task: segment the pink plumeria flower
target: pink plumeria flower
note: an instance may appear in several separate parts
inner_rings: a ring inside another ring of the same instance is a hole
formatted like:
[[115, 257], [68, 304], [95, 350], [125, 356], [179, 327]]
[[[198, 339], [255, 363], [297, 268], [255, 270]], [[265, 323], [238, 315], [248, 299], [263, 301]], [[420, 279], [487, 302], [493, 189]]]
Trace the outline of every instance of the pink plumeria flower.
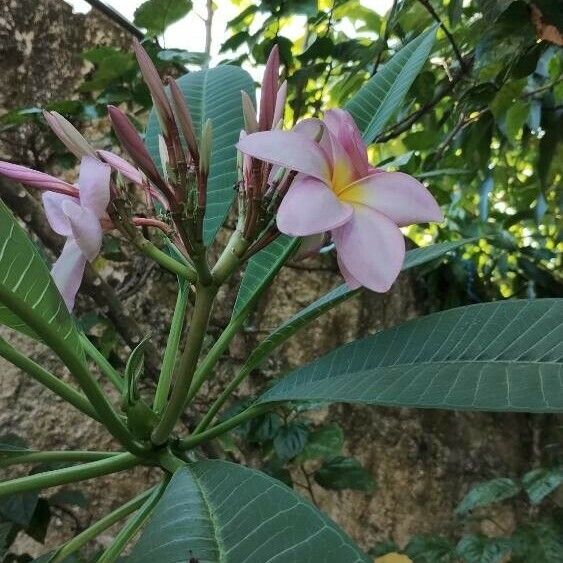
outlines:
[[399, 227], [417, 223], [444, 220], [441, 211], [433, 197], [423, 185], [411, 176], [400, 172], [386, 172], [370, 167], [367, 156], [367, 151], [355, 122], [345, 110], [327, 110], [324, 122], [326, 128], [319, 142], [313, 140], [320, 135], [311, 134], [312, 126], [320, 133], [318, 120], [307, 120], [292, 131], [270, 131], [254, 133], [240, 139], [238, 146], [240, 151], [253, 157], [299, 172], [280, 206], [277, 216], [277, 226], [282, 233], [303, 237], [330, 231], [336, 248], [339, 267], [348, 285], [352, 288], [364, 286], [377, 292], [387, 292], [400, 272], [405, 257], [405, 242]]
[[73, 309], [76, 294], [80, 286], [87, 261], [93, 262], [101, 250], [103, 228], [101, 224], [108, 219], [106, 211], [110, 200], [110, 166], [90, 156], [84, 156], [81, 161], [77, 197], [48, 191], [42, 195], [47, 219], [52, 229], [60, 235], [67, 237], [62, 253], [53, 266], [51, 274], [69, 310]]

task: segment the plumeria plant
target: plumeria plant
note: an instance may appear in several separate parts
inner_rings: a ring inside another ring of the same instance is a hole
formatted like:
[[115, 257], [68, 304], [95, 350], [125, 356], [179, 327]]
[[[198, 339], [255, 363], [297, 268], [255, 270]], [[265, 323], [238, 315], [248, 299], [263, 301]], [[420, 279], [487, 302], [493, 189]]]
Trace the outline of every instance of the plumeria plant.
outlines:
[[[162, 80], [139, 42], [133, 47], [154, 104], [144, 140], [120, 108], [109, 106], [109, 117], [125, 156], [94, 149], [63, 116], [52, 112], [44, 115], [55, 134], [81, 162], [76, 184], [8, 162], [0, 162], [0, 174], [42, 192], [46, 217], [52, 229], [67, 240], [50, 273], [38, 251], [3, 203], [0, 208], [0, 322], [47, 345], [71, 374], [73, 386], [1, 339], [0, 355], [106, 428], [115, 440], [115, 451], [37, 451], [11, 444], [1, 445], [0, 466], [55, 463], [56, 468], [0, 482], [0, 497], [46, 489], [144, 466], [161, 469], [159, 483], [135, 497], [40, 560], [54, 562], [69, 561], [83, 546], [119, 521], [124, 525], [97, 561], [108, 563], [124, 557], [133, 562], [343, 562], [370, 560], [337, 525], [281, 482], [259, 471], [203, 455], [202, 445], [290, 402], [334, 401], [430, 408], [539, 412], [563, 411], [563, 385], [561, 377], [561, 300], [515, 300], [475, 305], [434, 314], [350, 343], [278, 379], [241, 410], [226, 408], [243, 380], [280, 345], [314, 319], [363, 290], [387, 292], [401, 271], [434, 260], [466, 242], [461, 240], [406, 251], [401, 226], [442, 221], [442, 211], [430, 191], [412, 176], [375, 167], [369, 158], [368, 146], [395, 113], [431, 51], [436, 29], [432, 28], [405, 46], [341, 108], [326, 109], [323, 119], [306, 119], [286, 130], [284, 113], [287, 84], [280, 81], [279, 54], [274, 47], [267, 62], [256, 111], [253, 80], [242, 68], [227, 65]], [[117, 231], [139, 251], [178, 277], [178, 293], [153, 397], [140, 390], [145, 340], [132, 350], [124, 370], [110, 364], [81, 331], [71, 313], [86, 264], [99, 256], [104, 232]], [[232, 381], [218, 395], [189, 434], [178, 421], [212, 377], [218, 361], [286, 260], [321, 251], [335, 252], [344, 283], [295, 314], [258, 343]], [[204, 341], [219, 289], [238, 272], [243, 274], [230, 322], [205, 354]], [[237, 226], [214, 261], [209, 249], [235, 201]], [[110, 399], [98, 374], [110, 381], [122, 397], [119, 404]]]

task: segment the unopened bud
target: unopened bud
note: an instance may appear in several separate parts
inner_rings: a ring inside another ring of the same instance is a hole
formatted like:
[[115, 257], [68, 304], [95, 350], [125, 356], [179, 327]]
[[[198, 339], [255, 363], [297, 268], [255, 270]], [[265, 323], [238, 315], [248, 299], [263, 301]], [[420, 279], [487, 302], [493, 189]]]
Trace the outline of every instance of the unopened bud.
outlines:
[[250, 97], [246, 91], [242, 90], [241, 92], [242, 98], [242, 107], [245, 125], [245, 130], [248, 134], [258, 132], [258, 124], [256, 114], [256, 110], [252, 101]]
[[205, 123], [202, 131], [200, 149], [200, 170], [203, 175], [207, 177], [209, 173], [210, 164], [211, 160], [212, 144], [212, 137], [213, 133], [212, 128], [212, 123], [209, 118]]
[[67, 148], [71, 152], [78, 158], [88, 155], [96, 157], [95, 151], [73, 125], [61, 115], [56, 112], [43, 111], [43, 115], [52, 131]]
[[280, 60], [279, 55], [279, 49], [276, 44], [270, 53], [266, 66], [262, 83], [260, 104], [259, 125], [260, 131], [271, 130], [275, 108], [278, 89]]
[[149, 89], [162, 130], [165, 134], [169, 134], [171, 125], [174, 121], [172, 110], [161, 79], [156, 69], [149, 56], [137, 39], [134, 39], [133, 46], [142, 75], [146, 84]]
[[109, 105], [108, 109], [114, 130], [120, 142], [137, 166], [145, 173], [147, 177], [157, 185], [161, 184], [162, 180], [153, 161], [145, 147], [143, 141], [135, 128], [130, 122], [124, 113], [116, 107]]
[[194, 126], [190, 111], [182, 93], [176, 82], [172, 78], [168, 82], [170, 89], [174, 111], [179, 125], [187, 145], [190, 154], [193, 160], [197, 162], [199, 158], [199, 153], [196, 135]]
[[278, 123], [283, 120], [285, 104], [287, 95], [287, 81], [284, 81], [280, 87], [277, 94], [276, 101], [275, 109], [272, 124], [272, 128], [276, 128]]

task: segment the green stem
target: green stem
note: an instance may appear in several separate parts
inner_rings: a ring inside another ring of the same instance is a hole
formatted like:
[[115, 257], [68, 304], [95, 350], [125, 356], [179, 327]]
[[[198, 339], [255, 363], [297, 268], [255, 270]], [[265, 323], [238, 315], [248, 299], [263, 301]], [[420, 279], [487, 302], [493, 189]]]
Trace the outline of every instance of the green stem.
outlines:
[[85, 334], [80, 333], [80, 337], [83, 348], [100, 369], [103, 374], [107, 377], [120, 393], [123, 392], [124, 383], [122, 377], [118, 372], [95, 346]]
[[95, 378], [91, 374], [83, 361], [56, 330], [42, 317], [37, 315], [24, 301], [4, 286], [0, 286], [0, 301], [40, 336], [43, 340], [64, 363], [77, 381], [102, 421], [114, 437], [118, 440], [130, 451], [134, 453], [146, 453], [146, 448], [137, 442], [112, 407]]
[[219, 359], [245, 321], [251, 309], [249, 307], [248, 310], [243, 311], [233, 319], [232, 319], [201, 363], [196, 371], [188, 393], [187, 402], [191, 401], [197, 393], [209, 375]]
[[259, 404], [261, 405], [252, 406], [235, 416], [219, 424], [196, 435], [194, 434], [184, 439], [178, 441], [177, 447], [182, 450], [187, 450], [192, 449], [203, 442], [225, 433], [232, 429], [261, 414], [273, 407], [269, 404]]
[[98, 421], [100, 418], [88, 400], [80, 393], [49, 372], [41, 366], [15, 349], [4, 339], [0, 338], [0, 355], [17, 367], [27, 373], [37, 381], [61, 397], [76, 408], [88, 416]]
[[198, 434], [204, 431], [212, 421], [219, 410], [245, 378], [250, 374], [254, 366], [250, 364], [245, 364], [241, 370], [237, 375], [225, 388], [214, 402], [203, 418], [199, 423], [194, 431], [194, 434]]
[[242, 258], [249, 246], [249, 242], [244, 237], [241, 231], [237, 229], [230, 239], [218, 260], [212, 272], [213, 277], [217, 285], [223, 284], [241, 264]]
[[19, 464], [52, 463], [68, 463], [96, 461], [113, 457], [124, 452], [108, 452], [86, 451], [70, 451], [33, 451], [18, 453], [13, 455], [9, 454], [6, 456], [0, 454], [0, 468], [4, 468], [12, 465]]
[[50, 563], [61, 563], [72, 554], [79, 550], [90, 541], [117, 522], [121, 520], [131, 513], [139, 509], [153, 493], [156, 488], [155, 486], [137, 496], [107, 515], [62, 546], [50, 561]]
[[163, 267], [173, 273], [193, 283], [195, 283], [197, 279], [197, 272], [191, 267], [178, 261], [159, 249], [157, 246], [147, 239], [142, 238], [138, 241], [134, 241], [139, 250]]
[[199, 285], [197, 289], [195, 306], [183, 353], [178, 365], [176, 381], [168, 403], [164, 410], [162, 418], [154, 430], [152, 436], [153, 444], [160, 445], [165, 443], [186, 406], [188, 394], [203, 342], [217, 289], [214, 285], [208, 286]]
[[169, 393], [180, 340], [184, 322], [189, 294], [187, 284], [179, 280], [179, 289], [168, 338], [153, 404], [153, 410], [158, 414], [163, 411]]
[[0, 483], [0, 497], [28, 491], [39, 490], [43, 489], [89, 479], [129, 469], [139, 464], [141, 460], [135, 456], [127, 452], [118, 454], [109, 458], [82, 464], [82, 465], [69, 467], [31, 475], [6, 481]]
[[150, 496], [119, 532], [109, 547], [98, 560], [97, 563], [112, 563], [118, 560], [121, 554], [131, 539], [147, 521], [167, 486], [169, 479], [166, 479], [154, 489]]

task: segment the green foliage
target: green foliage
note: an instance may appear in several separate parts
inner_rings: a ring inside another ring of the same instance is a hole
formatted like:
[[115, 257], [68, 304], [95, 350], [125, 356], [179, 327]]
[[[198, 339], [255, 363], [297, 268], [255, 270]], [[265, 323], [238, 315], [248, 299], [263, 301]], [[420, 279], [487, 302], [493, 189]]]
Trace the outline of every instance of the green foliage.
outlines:
[[511, 542], [503, 538], [492, 538], [479, 534], [470, 534], [463, 537], [457, 545], [456, 551], [463, 561], [467, 563], [500, 563], [505, 560], [506, 556], [512, 550]]
[[344, 435], [341, 427], [336, 424], [331, 424], [320, 428], [310, 433], [306, 444], [299, 456], [299, 461], [305, 461], [318, 458], [325, 459], [331, 459], [340, 456], [344, 441]]
[[347, 489], [371, 492], [375, 489], [375, 482], [372, 475], [362, 467], [357, 459], [346, 457], [335, 457], [324, 462], [320, 468], [315, 472], [314, 477], [317, 483], [326, 489], [339, 490]]
[[563, 467], [557, 467], [555, 468], [541, 468], [535, 469], [525, 474], [522, 479], [522, 484], [532, 504], [538, 504], [547, 496], [563, 484]]
[[277, 481], [257, 471], [221, 461], [202, 461], [178, 470], [169, 484], [152, 517], [131, 555], [131, 559], [138, 563], [153, 562], [170, 563], [191, 558], [208, 561], [238, 562], [251, 557], [256, 561], [264, 561], [282, 555], [289, 560], [306, 561], [321, 552], [329, 552], [334, 563], [366, 562], [366, 558], [334, 524], [295, 493]]
[[[80, 355], [82, 349], [79, 341], [78, 330], [63, 301], [38, 250], [4, 203], [0, 201], [0, 270], [3, 274], [0, 287], [22, 301], [30, 313], [40, 317], [47, 326]], [[38, 337], [19, 317], [10, 310], [10, 303], [2, 302], [0, 306], [0, 323], [8, 327], [33, 337]]]
[[[223, 223], [233, 200], [237, 178], [235, 145], [239, 138], [239, 134], [244, 125], [240, 95], [240, 91], [245, 90], [253, 99], [254, 95], [254, 84], [247, 72], [232, 66], [224, 65], [212, 69], [190, 73], [178, 79], [177, 83], [185, 98], [190, 110], [198, 139], [206, 121], [210, 118], [213, 128], [213, 144], [208, 182], [207, 203], [204, 225], [204, 241], [207, 246], [213, 241], [216, 233]], [[145, 141], [148, 149], [155, 162], [160, 163], [158, 137], [160, 129], [154, 110], [149, 117]]]
[[436, 25], [429, 30], [410, 42], [390, 60], [385, 66], [363, 85], [360, 89], [348, 102], [345, 107], [353, 116], [363, 135], [364, 143], [369, 144], [380, 133], [393, 114], [402, 104], [407, 92], [422, 68], [432, 48], [436, 31]]
[[191, 0], [147, 0], [140, 5], [135, 11], [134, 16], [134, 21], [135, 25], [146, 29], [149, 34], [156, 35], [162, 34], [167, 27], [173, 23], [183, 18], [192, 8], [192, 4]]
[[560, 365], [553, 355], [562, 338], [562, 300], [509, 301], [470, 306], [434, 314], [401, 325], [340, 347], [321, 358], [288, 374], [259, 398], [258, 403], [298, 400], [322, 400], [433, 408], [540, 412], [559, 411], [563, 408], [563, 396], [558, 376]]
[[521, 489], [519, 484], [513, 480], [508, 478], [497, 478], [479, 484], [473, 487], [466, 495], [456, 509], [456, 514], [464, 514], [476, 508], [485, 507], [497, 502], [513, 497], [519, 493]]
[[273, 242], [253, 256], [249, 261], [244, 272], [233, 311], [233, 318], [239, 314], [250, 304], [254, 301], [253, 297], [259, 294], [268, 285], [279, 270], [295, 250], [300, 243], [297, 239], [285, 235], [281, 235]]

